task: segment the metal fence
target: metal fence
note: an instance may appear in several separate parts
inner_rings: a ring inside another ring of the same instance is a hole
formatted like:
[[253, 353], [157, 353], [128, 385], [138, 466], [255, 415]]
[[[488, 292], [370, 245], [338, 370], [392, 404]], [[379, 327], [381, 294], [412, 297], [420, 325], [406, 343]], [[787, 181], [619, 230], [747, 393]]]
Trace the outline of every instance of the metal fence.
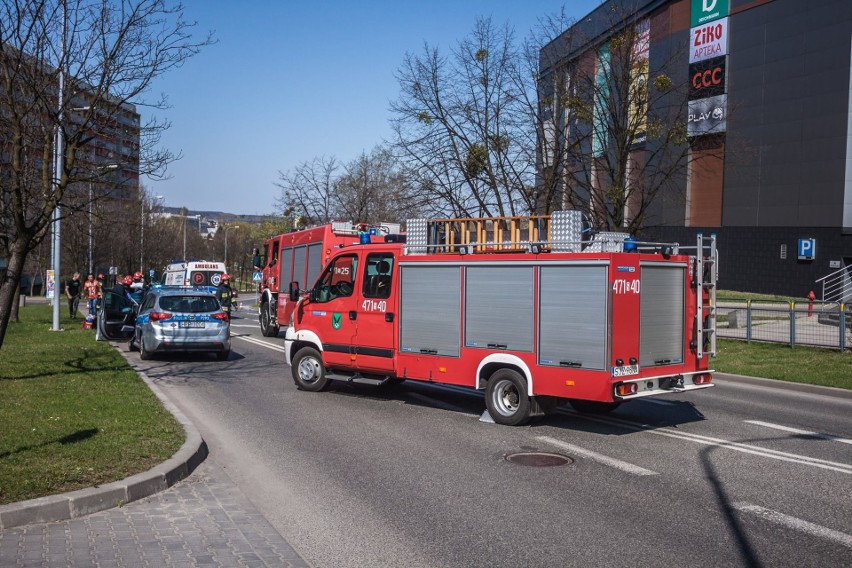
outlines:
[[852, 346], [852, 305], [816, 301], [812, 302], [797, 302], [734, 300], [717, 301], [717, 337], [722, 338], [767, 342], [785, 343], [791, 346], [804, 345], [839, 349], [842, 351]]

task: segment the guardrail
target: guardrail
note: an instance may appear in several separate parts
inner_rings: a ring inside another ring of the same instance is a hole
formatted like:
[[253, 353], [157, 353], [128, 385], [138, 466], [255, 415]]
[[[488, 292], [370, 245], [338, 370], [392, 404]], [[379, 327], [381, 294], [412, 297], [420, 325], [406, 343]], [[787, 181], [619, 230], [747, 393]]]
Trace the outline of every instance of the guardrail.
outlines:
[[814, 346], [844, 350], [852, 346], [852, 305], [838, 303], [815, 301], [794, 302], [741, 300], [728, 299], [717, 303], [717, 336], [721, 338], [754, 341], [784, 343], [794, 347], [798, 345]]

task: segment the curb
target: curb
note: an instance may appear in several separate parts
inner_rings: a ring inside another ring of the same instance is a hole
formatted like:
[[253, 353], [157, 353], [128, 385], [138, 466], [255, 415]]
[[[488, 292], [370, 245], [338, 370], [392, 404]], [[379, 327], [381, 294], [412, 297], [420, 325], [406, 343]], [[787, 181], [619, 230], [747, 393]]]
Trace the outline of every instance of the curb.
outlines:
[[165, 407], [184, 428], [186, 440], [179, 450], [169, 459], [146, 472], [133, 475], [122, 480], [95, 487], [8, 504], [0, 507], [0, 530], [30, 524], [64, 521], [126, 504], [165, 490], [189, 475], [208, 456], [208, 448], [197, 429], [151, 380], [148, 376], [129, 360], [126, 353], [111, 343], [145, 382]]
[[716, 372], [714, 376], [726, 381], [744, 383], [758, 386], [771, 387], [776, 389], [828, 396], [837, 398], [852, 399], [852, 390], [841, 388], [790, 382], [778, 379], [772, 379]]

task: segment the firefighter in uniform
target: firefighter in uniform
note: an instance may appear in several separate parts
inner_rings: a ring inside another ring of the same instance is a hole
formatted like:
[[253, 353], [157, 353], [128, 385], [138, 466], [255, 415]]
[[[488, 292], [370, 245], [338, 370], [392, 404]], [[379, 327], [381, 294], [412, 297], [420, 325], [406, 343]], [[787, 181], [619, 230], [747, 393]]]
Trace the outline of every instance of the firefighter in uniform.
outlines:
[[223, 311], [230, 317], [234, 293], [230, 285], [230, 278], [228, 274], [221, 274], [220, 283], [217, 287], [216, 292], [216, 296], [220, 303]]

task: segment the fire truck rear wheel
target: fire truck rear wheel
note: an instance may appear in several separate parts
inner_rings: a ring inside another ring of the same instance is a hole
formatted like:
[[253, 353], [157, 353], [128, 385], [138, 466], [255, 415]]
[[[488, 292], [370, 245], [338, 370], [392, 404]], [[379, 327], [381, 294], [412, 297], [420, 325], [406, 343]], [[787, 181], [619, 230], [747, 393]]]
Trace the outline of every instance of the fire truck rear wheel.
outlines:
[[293, 378], [296, 385], [299, 389], [312, 392], [318, 392], [323, 390], [329, 385], [329, 380], [325, 375], [325, 370], [321, 355], [317, 350], [311, 347], [304, 347], [299, 350], [294, 358], [291, 369]]
[[525, 380], [519, 373], [511, 369], [505, 368], [497, 371], [491, 376], [488, 382], [485, 395], [486, 405], [490, 415], [496, 423], [507, 425], [520, 425], [526, 423], [530, 418], [530, 403]]
[[582, 413], [595, 414], [605, 414], [614, 410], [620, 406], [621, 402], [608, 402], [592, 401], [571, 399], [569, 402], [575, 410]]
[[269, 309], [269, 303], [265, 301], [261, 304], [260, 311], [260, 325], [263, 337], [274, 337], [278, 335], [280, 326], [271, 324], [272, 318]]

